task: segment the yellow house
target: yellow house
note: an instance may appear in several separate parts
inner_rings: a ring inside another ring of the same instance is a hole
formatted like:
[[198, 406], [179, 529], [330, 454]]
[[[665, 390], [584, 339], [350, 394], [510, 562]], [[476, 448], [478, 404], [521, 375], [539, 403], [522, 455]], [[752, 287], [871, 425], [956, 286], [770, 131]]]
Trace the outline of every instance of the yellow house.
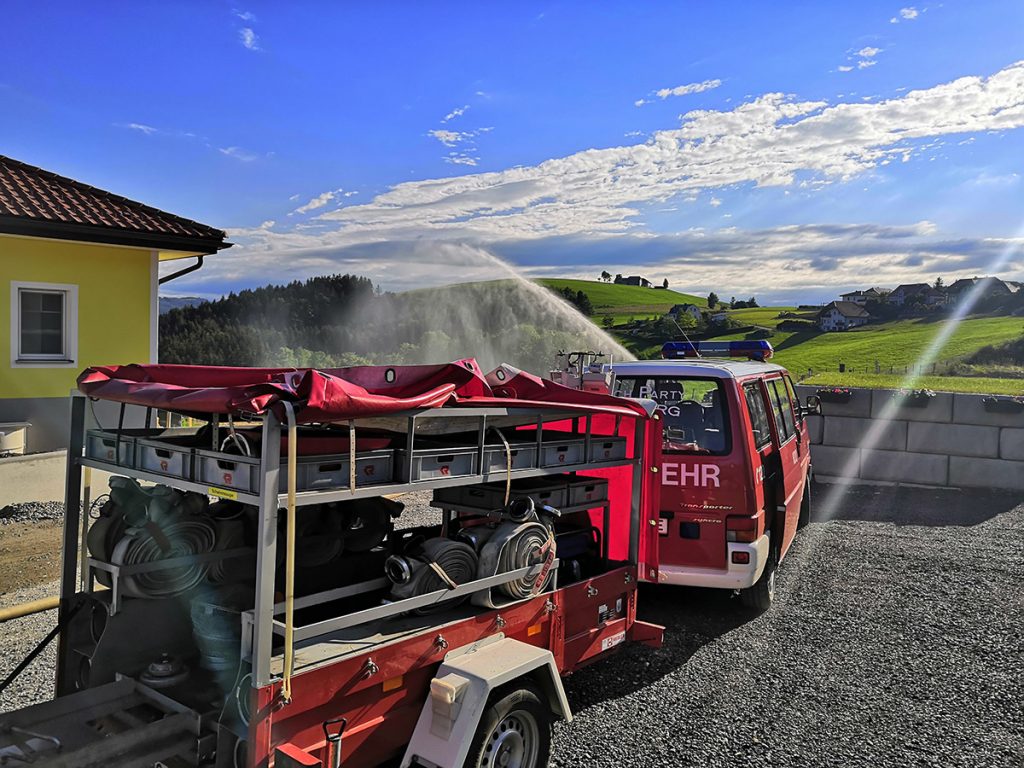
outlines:
[[[202, 266], [203, 257], [230, 246], [223, 231], [145, 205], [0, 155], [0, 434], [6, 424], [29, 423], [28, 451], [49, 450], [67, 445], [68, 396], [81, 370], [92, 365], [158, 362], [158, 285]], [[160, 278], [160, 262], [193, 257], [197, 262]]]

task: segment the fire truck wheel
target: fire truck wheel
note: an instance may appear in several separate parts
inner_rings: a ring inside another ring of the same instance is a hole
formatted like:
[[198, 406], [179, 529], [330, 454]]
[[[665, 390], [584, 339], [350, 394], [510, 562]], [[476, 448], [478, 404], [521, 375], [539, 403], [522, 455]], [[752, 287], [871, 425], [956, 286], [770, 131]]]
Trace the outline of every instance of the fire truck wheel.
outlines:
[[805, 484], [799, 516], [798, 523], [798, 529], [805, 527], [811, 520], [811, 505], [812, 501], [811, 494], [810, 474], [805, 480]]
[[778, 554], [775, 546], [770, 546], [768, 557], [765, 567], [758, 581], [753, 586], [740, 590], [740, 598], [744, 606], [764, 613], [771, 605], [774, 598], [775, 580], [778, 563]]
[[528, 681], [517, 681], [492, 693], [474, 738], [465, 764], [465, 768], [540, 768], [548, 764], [551, 741], [552, 715], [539, 689]]

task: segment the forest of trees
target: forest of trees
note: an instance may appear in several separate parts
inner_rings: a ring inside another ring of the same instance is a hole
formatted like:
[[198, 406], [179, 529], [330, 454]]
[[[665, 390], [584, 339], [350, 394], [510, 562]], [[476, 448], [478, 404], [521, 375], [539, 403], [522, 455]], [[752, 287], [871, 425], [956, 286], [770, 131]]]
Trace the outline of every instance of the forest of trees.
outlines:
[[369, 279], [351, 275], [335, 275], [233, 293], [217, 301], [171, 310], [160, 317], [160, 362], [184, 364], [311, 367], [328, 368], [362, 364], [443, 362], [473, 356], [486, 368], [503, 361], [539, 373], [549, 369], [558, 350], [601, 347], [603, 341], [597, 328], [565, 307], [561, 299], [573, 305], [579, 304], [576, 294], [542, 300], [513, 281], [472, 284], [394, 294], [377, 291]]

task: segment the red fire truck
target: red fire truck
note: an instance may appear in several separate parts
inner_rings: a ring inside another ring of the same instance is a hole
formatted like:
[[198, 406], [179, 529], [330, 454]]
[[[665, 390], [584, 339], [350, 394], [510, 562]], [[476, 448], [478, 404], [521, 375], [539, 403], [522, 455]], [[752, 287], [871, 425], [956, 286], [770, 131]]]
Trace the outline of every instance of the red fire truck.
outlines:
[[[0, 763], [56, 766], [363, 767], [396, 760], [403, 766], [544, 766], [548, 760], [552, 719], [572, 719], [560, 677], [613, 654], [630, 640], [658, 647], [663, 629], [636, 619], [637, 580], [658, 581], [658, 519], [661, 484], [662, 414], [650, 403], [566, 388], [503, 365], [485, 376], [471, 359], [447, 365], [319, 370], [132, 366], [87, 369], [78, 380], [82, 395], [72, 398], [55, 699], [0, 716]], [[403, 525], [403, 497], [432, 490], [436, 519]], [[118, 418], [97, 424], [97, 403], [114, 403]], [[184, 424], [154, 429], [153, 411]], [[105, 489], [91, 479], [96, 470], [112, 474]]]
[[617, 397], [653, 399], [664, 420], [663, 443], [658, 467], [661, 480], [659, 578], [662, 583], [737, 590], [744, 604], [764, 611], [773, 599], [776, 570], [789, 550], [797, 531], [810, 520], [811, 453], [805, 416], [820, 412], [820, 403], [812, 397], [805, 406], [799, 403], [790, 375], [784, 368], [768, 363], [773, 351], [768, 341], [735, 342], [669, 342], [662, 348], [663, 359], [602, 364], [597, 353], [569, 353], [567, 370], [553, 375], [561, 383], [595, 392], [611, 390]]

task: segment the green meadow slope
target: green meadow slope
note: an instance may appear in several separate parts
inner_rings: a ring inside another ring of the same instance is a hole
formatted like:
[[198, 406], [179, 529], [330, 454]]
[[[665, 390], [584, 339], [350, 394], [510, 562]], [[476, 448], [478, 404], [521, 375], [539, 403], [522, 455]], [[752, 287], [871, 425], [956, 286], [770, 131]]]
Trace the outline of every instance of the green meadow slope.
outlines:
[[616, 324], [626, 322], [632, 317], [640, 318], [663, 314], [677, 304], [691, 303], [703, 308], [707, 305], [705, 298], [668, 289], [655, 289], [576, 279], [546, 278], [535, 281], [544, 286], [556, 290], [567, 288], [573, 291], [583, 291], [589, 298], [594, 308], [594, 318], [599, 325], [605, 316], [612, 316]]

